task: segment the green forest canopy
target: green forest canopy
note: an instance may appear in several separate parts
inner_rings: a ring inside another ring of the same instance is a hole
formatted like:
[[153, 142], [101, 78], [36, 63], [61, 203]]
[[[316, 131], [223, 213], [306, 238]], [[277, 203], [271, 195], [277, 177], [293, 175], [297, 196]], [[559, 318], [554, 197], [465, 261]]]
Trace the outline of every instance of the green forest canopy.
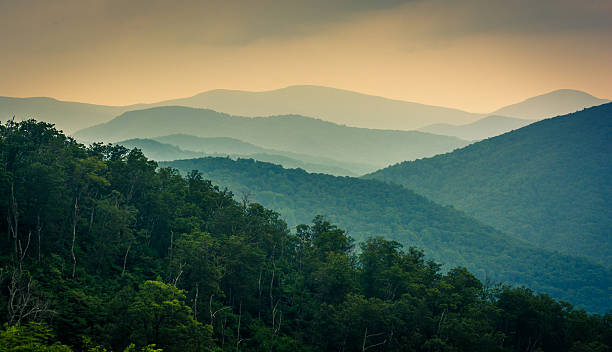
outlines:
[[371, 174], [366, 177], [402, 185], [441, 204], [450, 204], [485, 223], [546, 249], [564, 252], [576, 256], [583, 256], [608, 266], [612, 263], [612, 215], [612, 102], [571, 114], [541, 121], [515, 131], [477, 143], [444, 155], [397, 164]]
[[612, 280], [612, 274], [609, 269], [582, 259], [543, 250], [483, 224], [450, 207], [442, 207], [415, 193], [400, 186], [390, 185], [379, 181], [308, 173], [302, 170], [289, 170], [276, 165], [246, 159], [232, 160], [228, 158], [200, 158], [159, 164], [174, 167], [186, 174], [195, 169], [216, 184], [232, 190], [241, 200], [244, 196], [280, 213], [290, 226], [308, 222], [316, 215], [323, 214], [331, 221], [346, 230], [357, 240], [381, 235], [401, 243], [406, 247], [415, 246], [425, 251], [428, 257], [446, 264], [446, 268], [454, 266], [465, 266], [482, 279], [489, 279], [523, 285], [568, 301], [590, 310], [602, 312], [610, 308]]
[[104, 351], [158, 351], [311, 351], [334, 350], [357, 351], [475, 351], [606, 351], [612, 344], [611, 315], [591, 315], [528, 289], [485, 285], [461, 267], [442, 273], [438, 264], [425, 260], [421, 251], [376, 236], [363, 242], [357, 253], [353, 240], [342, 230], [317, 216], [310, 225], [300, 225], [292, 233], [276, 213], [255, 203], [240, 203], [193, 171], [184, 177], [145, 158], [140, 151], [117, 146], [95, 144], [86, 148], [53, 129], [51, 125], [30, 121], [0, 125], [0, 228], [3, 232], [0, 243], [0, 312], [5, 325], [0, 332], [0, 351]]

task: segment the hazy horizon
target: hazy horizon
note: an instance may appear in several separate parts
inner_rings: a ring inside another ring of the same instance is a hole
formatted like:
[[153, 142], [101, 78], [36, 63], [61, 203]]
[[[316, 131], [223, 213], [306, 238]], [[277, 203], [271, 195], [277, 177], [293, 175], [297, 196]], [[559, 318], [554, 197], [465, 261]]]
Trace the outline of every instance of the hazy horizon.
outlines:
[[585, 91], [599, 98], [612, 99], [612, 49], [607, 43], [612, 35], [612, 2], [601, 0], [585, 2], [563, 1], [514, 2], [469, 0], [459, 2], [415, 0], [309, 2], [296, 0], [284, 2], [264, 1], [255, 6], [243, 0], [229, 4], [218, 1], [173, 3], [161, 1], [69, 1], [59, 3], [42, 1], [8, 1], [0, 4], [0, 42], [4, 49], [0, 95], [17, 97], [46, 96], [64, 100], [115, 106], [154, 102], [188, 96], [214, 89], [265, 91], [295, 85], [321, 85], [394, 99], [455, 108], [471, 112], [485, 112], [557, 89], [573, 89]]
[[153, 101], [135, 101], [128, 104], [122, 104], [118, 105], [110, 104], [104, 104], [96, 102], [78, 100], [62, 99], [52, 95], [22, 96], [12, 96], [0, 94], [0, 97], [21, 98], [25, 99], [32, 98], [50, 98], [65, 102], [90, 104], [103, 106], [120, 107], [127, 107], [139, 105], [147, 105], [174, 101], [194, 97], [203, 94], [216, 91], [241, 92], [254, 93], [264, 93], [278, 91], [289, 88], [309, 86], [334, 89], [386, 99], [402, 102], [406, 102], [461, 110], [466, 112], [480, 114], [491, 114], [502, 108], [505, 108], [511, 105], [524, 102], [529, 99], [540, 96], [559, 91], [574, 91], [591, 95], [596, 98], [606, 100], [612, 100], [612, 98], [594, 95], [589, 92], [570, 88], [560, 88], [535, 94], [531, 96], [527, 96], [519, 100], [514, 101], [510, 101], [486, 111], [475, 111], [447, 105], [426, 103], [419, 101], [404, 100], [376, 94], [353, 90], [329, 86], [304, 84], [292, 84], [294, 85], [285, 86], [271, 89], [259, 90], [220, 88], [199, 91], [183, 96], [177, 96], [165, 99]]

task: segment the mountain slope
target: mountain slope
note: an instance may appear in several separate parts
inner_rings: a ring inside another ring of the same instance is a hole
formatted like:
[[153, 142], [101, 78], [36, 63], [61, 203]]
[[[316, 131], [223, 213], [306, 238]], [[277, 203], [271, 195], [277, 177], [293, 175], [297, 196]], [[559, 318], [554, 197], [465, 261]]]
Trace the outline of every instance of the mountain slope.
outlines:
[[251, 117], [296, 114], [315, 117], [334, 123], [366, 128], [411, 130], [435, 123], [465, 123], [473, 121], [483, 116], [455, 109], [389, 99], [340, 89], [318, 86], [303, 85], [262, 92], [253, 92], [233, 90], [214, 90], [201, 93], [192, 97], [161, 102], [154, 105], [176, 105], [210, 109], [236, 115]]
[[494, 112], [492, 114], [514, 117], [532, 119], [541, 119], [575, 112], [582, 109], [610, 102], [610, 100], [597, 98], [585, 92], [576, 90], [566, 89], [560, 89], [544, 94], [529, 98], [521, 102], [504, 107]]
[[137, 138], [118, 142], [116, 143], [130, 149], [136, 148], [140, 149], [147, 158], [158, 161], [167, 161], [181, 159], [197, 158], [203, 156], [203, 153], [186, 150], [180, 148], [169, 144], [161, 143], [155, 140], [149, 139], [141, 139]]
[[85, 141], [102, 140], [109, 142], [131, 138], [149, 138], [178, 133], [195, 135], [199, 137], [231, 137], [266, 148], [329, 158], [381, 167], [398, 161], [434, 155], [452, 150], [468, 143], [455, 137], [443, 136], [414, 131], [402, 131], [374, 130], [343, 126], [320, 120], [296, 115], [250, 118], [233, 116], [211, 110], [182, 107], [161, 107], [127, 112], [107, 123], [82, 130], [76, 133], [75, 137]]
[[612, 246], [610, 240], [612, 233], [612, 104], [610, 103], [571, 114], [541, 121], [512, 132], [477, 143], [451, 153], [417, 161], [401, 163], [376, 172], [365, 177], [401, 184], [442, 204], [450, 204], [497, 228], [516, 235], [541, 247], [589, 257], [608, 265], [612, 262]]
[[333, 222], [346, 229], [350, 235], [359, 240], [376, 235], [383, 235], [407, 245], [422, 248], [433, 259], [445, 259], [445, 264], [465, 266], [483, 278], [508, 281], [552, 293], [556, 297], [568, 300], [578, 305], [599, 311], [609, 308], [612, 283], [612, 271], [586, 261], [537, 249], [480, 223], [449, 207], [442, 207], [404, 188], [371, 180], [315, 174], [309, 174], [301, 170], [288, 170], [276, 165], [242, 159], [235, 161], [225, 158], [202, 158], [161, 163], [160, 166], [169, 166], [177, 168], [185, 173], [198, 169], [208, 179], [223, 187], [227, 186], [240, 198], [247, 195], [250, 201], [255, 201], [280, 212], [291, 226], [308, 221], [318, 214], [324, 214]]
[[267, 151], [266, 149], [253, 144], [242, 141], [238, 139], [225, 137], [214, 137], [204, 138], [186, 134], [174, 134], [154, 138], [154, 140], [172, 145], [179, 146], [180, 148], [192, 150], [208, 154], [243, 154], [262, 153]]
[[62, 130], [67, 133], [71, 133], [80, 129], [104, 122], [108, 121], [119, 114], [129, 109], [128, 107], [121, 107], [98, 105], [82, 103], [61, 101], [51, 98], [42, 97], [38, 98], [22, 98], [0, 97], [0, 120], [10, 119], [14, 116], [18, 120], [33, 118], [55, 124], [57, 128]]
[[[214, 138], [210, 139], [187, 136], [192, 138], [187, 138], [192, 142], [198, 139], [203, 141], [202, 145], [193, 145], [199, 151], [186, 150], [174, 145], [163, 143], [153, 139], [131, 139], [116, 143], [130, 149], [137, 148], [141, 150], [146, 157], [158, 161], [166, 161], [195, 158], [206, 156], [218, 156], [229, 157], [233, 159], [242, 158], [251, 158], [256, 160], [268, 162], [280, 165], [286, 168], [300, 168], [312, 173], [325, 173], [333, 175], [350, 176], [355, 176], [356, 173], [338, 166], [333, 163], [325, 164], [319, 164], [291, 158], [286, 156], [274, 154], [268, 154], [264, 152], [258, 153], [248, 154], [248, 150], [239, 147], [251, 145], [247, 143], [227, 138]], [[172, 138], [161, 137], [160, 139], [169, 139], [174, 140], [176, 136], [183, 136], [181, 135], [173, 135]], [[236, 153], [240, 150], [246, 154]], [[258, 149], [266, 151], [262, 147]], [[213, 147], [220, 147], [218, 150]]]
[[183, 149], [201, 152], [208, 155], [219, 156], [245, 157], [257, 160], [269, 162], [281, 165], [287, 168], [294, 168], [299, 167], [310, 172], [322, 172], [340, 176], [351, 176], [362, 175], [369, 172], [374, 171], [372, 165], [347, 162], [328, 158], [264, 148], [234, 138], [218, 137], [203, 138], [185, 134], [176, 134], [153, 138], [160, 142], [173, 145]]
[[480, 140], [499, 135], [515, 129], [523, 127], [535, 121], [529, 120], [500, 116], [489, 116], [472, 123], [463, 125], [441, 124], [435, 124], [419, 129], [419, 131], [443, 135], [454, 136], [466, 140]]

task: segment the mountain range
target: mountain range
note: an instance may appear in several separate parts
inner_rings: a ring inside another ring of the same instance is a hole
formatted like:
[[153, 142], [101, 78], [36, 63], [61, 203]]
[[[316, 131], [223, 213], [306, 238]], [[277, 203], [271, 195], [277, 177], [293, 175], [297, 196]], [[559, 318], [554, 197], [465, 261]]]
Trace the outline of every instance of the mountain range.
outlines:
[[484, 279], [497, 280], [527, 286], [588, 309], [599, 311], [609, 308], [612, 272], [603, 266], [591, 263], [586, 260], [535, 248], [526, 242], [505, 234], [470, 217], [450, 207], [441, 206], [403, 187], [373, 180], [308, 173], [302, 170], [288, 170], [277, 165], [246, 159], [213, 158], [212, 157], [159, 163], [161, 167], [173, 167], [185, 174], [197, 169], [206, 178], [223, 188], [227, 187], [240, 199], [257, 202], [279, 212], [290, 226], [310, 222], [316, 215], [323, 214], [332, 222], [347, 230], [349, 235], [358, 240], [363, 240], [370, 236], [382, 235], [405, 245], [423, 249], [429, 258], [449, 264], [449, 268], [453, 266], [464, 266]]
[[610, 100], [597, 98], [585, 92], [571, 89], [560, 89], [544, 94], [529, 98], [525, 100], [499, 109], [492, 113], [496, 115], [529, 119], [542, 119], [570, 113], [586, 108], [603, 104], [610, 102]]
[[473, 144], [453, 152], [410, 162], [403, 162], [373, 173], [364, 177], [402, 185], [441, 204], [451, 205], [486, 223], [540, 247], [579, 256], [584, 256], [608, 266], [612, 263], [612, 249], [610, 239], [612, 235], [612, 130], [612, 102], [578, 112], [540, 121], [511, 132]]
[[80, 129], [109, 121], [120, 114], [129, 111], [162, 106], [177, 105], [200, 108], [207, 108], [231, 114], [245, 116], [266, 116], [296, 114], [313, 117], [336, 123], [359, 127], [407, 130], [423, 128], [433, 124], [465, 125], [491, 115], [497, 115], [527, 119], [538, 119], [573, 112], [586, 107], [602, 104], [608, 100], [596, 98], [584, 92], [573, 90], [559, 90], [531, 98], [519, 103], [501, 108], [490, 114], [465, 112], [461, 110], [390, 99], [344, 90], [319, 86], [292, 86], [285, 88], [261, 92], [253, 92], [233, 90], [214, 90], [205, 92], [186, 98], [169, 100], [147, 104], [137, 104], [125, 106], [110, 106], [61, 101], [51, 98], [22, 98], [0, 97], [0, 118], [4, 120], [14, 116], [18, 119], [34, 118], [52, 123], [69, 134]]
[[535, 121], [502, 116], [497, 116], [493, 115], [481, 119], [469, 124], [460, 125], [444, 124], [435, 124], [419, 129], [419, 131], [443, 135], [453, 136], [467, 140], [480, 140], [499, 135], [515, 129], [523, 127]]
[[417, 131], [400, 131], [368, 129], [344, 126], [312, 118], [296, 115], [251, 118], [234, 116], [207, 109], [197, 109], [184, 107], [168, 106], [127, 112], [107, 123], [81, 130], [73, 135], [78, 139], [84, 141], [98, 141], [113, 142], [134, 138], [152, 138], [172, 134], [188, 134], [200, 137], [230, 137], [266, 148], [340, 160], [347, 162], [371, 165], [375, 168], [404, 160], [411, 160], [450, 151], [456, 148], [464, 146], [469, 142], [453, 137], [436, 135]]
[[[281, 165], [287, 168], [300, 168], [313, 173], [323, 173], [340, 176], [357, 176], [373, 170], [371, 166], [347, 163], [327, 158], [315, 157], [308, 155], [271, 150], [263, 148], [231, 138], [201, 138], [188, 135], [177, 134], [151, 139], [130, 139], [116, 143], [130, 149], [137, 148], [141, 150], [146, 157], [158, 161], [167, 161], [200, 157], [205, 156], [223, 156], [235, 159], [240, 158], [249, 158]], [[159, 141], [166, 141], [169, 143], [163, 143]]]

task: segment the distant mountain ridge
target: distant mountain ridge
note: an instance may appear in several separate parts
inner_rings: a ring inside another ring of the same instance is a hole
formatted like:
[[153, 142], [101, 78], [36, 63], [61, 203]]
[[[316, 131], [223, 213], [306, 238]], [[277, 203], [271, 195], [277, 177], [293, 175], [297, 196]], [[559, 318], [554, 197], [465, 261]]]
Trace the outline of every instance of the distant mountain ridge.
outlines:
[[189, 134], [201, 137], [231, 137], [266, 148], [341, 160], [345, 162], [365, 164], [375, 167], [381, 167], [395, 162], [431, 156], [465, 146], [468, 142], [454, 137], [442, 136], [416, 131], [399, 131], [367, 129], [343, 126], [317, 119], [296, 115], [265, 117], [245, 117], [233, 116], [207, 109], [199, 109], [173, 106], [147, 109], [127, 112], [107, 123], [88, 128], [77, 132], [73, 136], [84, 141], [101, 140], [111, 142], [132, 138], [154, 138], [170, 134]]
[[434, 123], [465, 123], [474, 121], [483, 115], [471, 113], [456, 109], [391, 99], [340, 89], [320, 86], [298, 85], [269, 91], [255, 92], [221, 89], [208, 91], [186, 98], [163, 101], [154, 105], [176, 105], [210, 109], [236, 115], [252, 117], [295, 114], [318, 118], [338, 124], [366, 128], [400, 130], [413, 130]]
[[486, 223], [542, 247], [575, 255], [584, 256], [608, 265], [612, 262], [612, 176], [612, 102], [570, 114], [540, 121], [514, 131], [476, 143], [450, 153], [420, 160], [400, 163], [378, 171], [364, 177], [400, 184], [442, 204], [452, 205]]
[[530, 98], [497, 110], [492, 114], [529, 119], [542, 119], [572, 113], [586, 108], [611, 102], [607, 99], [601, 99], [582, 91], [567, 89], [560, 89]]
[[22, 98], [0, 97], [0, 120], [4, 121], [10, 119], [14, 116], [18, 120], [33, 118], [55, 124], [57, 128], [62, 130], [67, 133], [72, 133], [80, 129], [105, 122], [133, 107], [122, 107], [99, 105], [75, 102], [60, 101], [53, 98], [42, 97]]
[[35, 118], [56, 124], [57, 127], [69, 133], [98, 124], [106, 122], [124, 112], [162, 106], [177, 105], [199, 108], [207, 108], [235, 115], [248, 116], [266, 116], [296, 114], [318, 118], [335, 123], [359, 127], [385, 129], [414, 130], [437, 124], [466, 125], [489, 115], [499, 115], [530, 119], [539, 119], [579, 110], [585, 107], [602, 104], [609, 100], [596, 98], [585, 92], [569, 90], [561, 90], [528, 99], [524, 102], [504, 107], [490, 114], [472, 113], [456, 109], [397, 100], [340, 89], [320, 86], [297, 85], [274, 90], [257, 92], [220, 89], [203, 92], [191, 97], [167, 100], [148, 104], [135, 104], [124, 106], [110, 106], [64, 101], [51, 98], [26, 98], [0, 97], [0, 120], [10, 119], [14, 114], [17, 119]]
[[[312, 173], [323, 173], [340, 176], [355, 176], [363, 174], [362, 166], [321, 158], [264, 149], [241, 141], [229, 138], [202, 138], [186, 135], [173, 135], [152, 139], [130, 139], [116, 143], [130, 149], [137, 148], [141, 150], [146, 157], [158, 161], [169, 161], [202, 157], [204, 156], [229, 157], [233, 159], [242, 158], [248, 158], [280, 165], [286, 168], [300, 168]], [[184, 149], [180, 147], [182, 138], [188, 140], [187, 145], [191, 145], [195, 150]], [[176, 142], [173, 144], [160, 142], [160, 140]], [[348, 166], [347, 170], [339, 165]], [[197, 140], [201, 144], [194, 144]], [[292, 158], [283, 154], [290, 154]]]
[[523, 127], [535, 121], [509, 117], [492, 115], [484, 118], [472, 123], [463, 125], [439, 124], [432, 125], [419, 129], [419, 131], [427, 132], [442, 135], [454, 136], [466, 140], [480, 140], [499, 135], [515, 129]]

